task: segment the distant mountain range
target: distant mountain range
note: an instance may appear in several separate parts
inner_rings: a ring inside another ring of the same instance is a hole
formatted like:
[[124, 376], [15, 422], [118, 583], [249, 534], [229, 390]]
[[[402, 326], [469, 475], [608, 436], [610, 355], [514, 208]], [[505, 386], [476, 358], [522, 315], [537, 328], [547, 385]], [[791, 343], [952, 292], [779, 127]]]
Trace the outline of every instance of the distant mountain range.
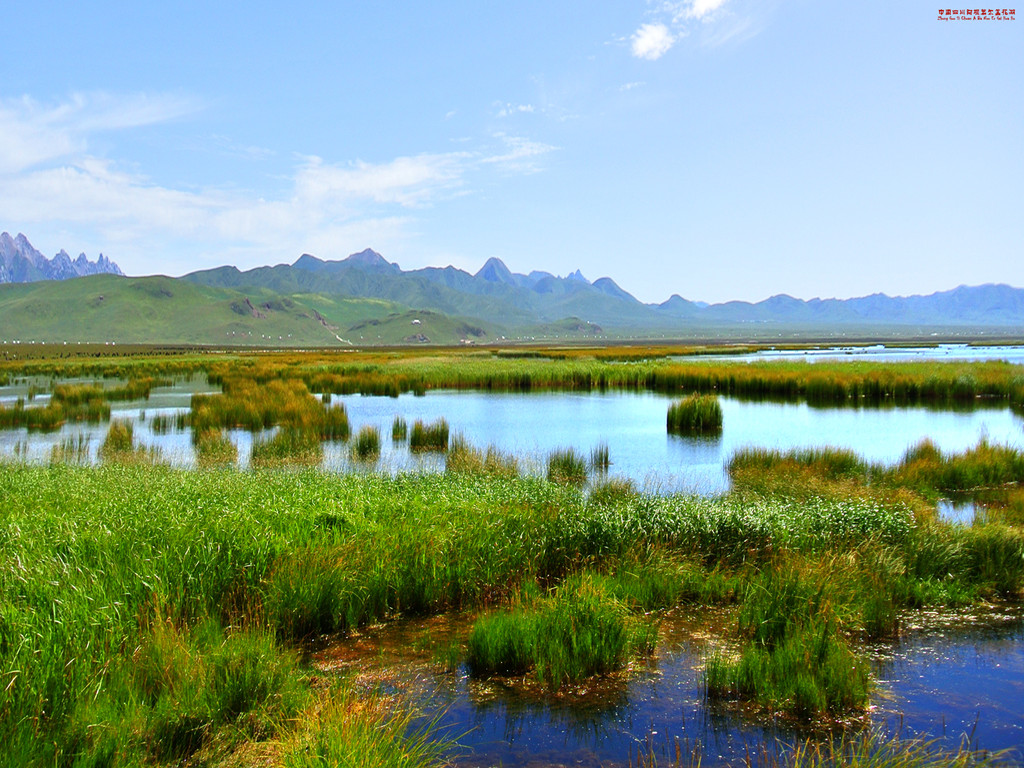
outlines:
[[[1004, 285], [965, 286], [927, 296], [891, 297], [881, 294], [846, 300], [800, 300], [783, 294], [755, 303], [736, 301], [711, 305], [674, 296], [659, 305], [642, 303], [606, 276], [591, 282], [578, 270], [562, 278], [543, 271], [515, 274], [498, 258], [491, 258], [474, 274], [452, 267], [403, 270], [370, 248], [335, 262], [304, 254], [293, 263], [241, 271], [230, 265], [177, 277], [124, 278], [115, 264], [101, 255], [95, 265], [83, 256], [72, 262], [62, 250], [51, 262], [34, 250], [22, 234], [13, 240], [5, 232], [0, 238], [4, 281], [28, 284], [0, 286], [0, 341], [12, 339], [275, 345], [338, 344], [480, 343], [530, 340], [703, 339], [888, 338], [918, 336], [938, 331], [948, 335], [1004, 333], [1024, 335], [1024, 290]], [[112, 273], [67, 281], [83, 273]]]
[[606, 276], [591, 282], [578, 270], [563, 278], [538, 270], [525, 275], [511, 272], [500, 259], [490, 258], [475, 275], [451, 266], [404, 271], [369, 248], [339, 261], [324, 261], [306, 253], [292, 264], [258, 268], [242, 272], [231, 266], [192, 273], [181, 278], [199, 284], [237, 289], [263, 288], [290, 293], [312, 292], [387, 300], [422, 309], [498, 322], [512, 328], [575, 317], [604, 329], [628, 330], [764, 325], [821, 327], [844, 326], [1020, 326], [1024, 333], [1024, 290], [1004, 285], [965, 286], [927, 296], [891, 297], [881, 294], [847, 300], [829, 299], [802, 300], [781, 294], [756, 303], [736, 301], [711, 305], [674, 296], [659, 305], [642, 303]]
[[73, 261], [63, 248], [50, 260], [32, 246], [23, 233], [13, 239], [7, 231], [0, 234], [0, 283], [23, 283], [44, 280], [62, 280], [96, 274], [107, 274], [124, 275], [116, 264], [100, 254], [96, 262], [90, 261], [83, 252]]

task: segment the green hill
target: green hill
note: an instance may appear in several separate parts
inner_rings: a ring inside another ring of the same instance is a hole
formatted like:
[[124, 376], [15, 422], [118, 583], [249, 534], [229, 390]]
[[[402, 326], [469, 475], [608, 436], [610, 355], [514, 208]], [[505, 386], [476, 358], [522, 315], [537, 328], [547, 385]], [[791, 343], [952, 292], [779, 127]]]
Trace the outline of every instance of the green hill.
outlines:
[[373, 299], [341, 298], [310, 294], [282, 295], [266, 289], [240, 291], [196, 284], [168, 277], [125, 278], [106, 274], [69, 280], [0, 285], [0, 341], [158, 343], [241, 344], [292, 346], [344, 344], [346, 328], [360, 322], [402, 312], [407, 308], [388, 302]]

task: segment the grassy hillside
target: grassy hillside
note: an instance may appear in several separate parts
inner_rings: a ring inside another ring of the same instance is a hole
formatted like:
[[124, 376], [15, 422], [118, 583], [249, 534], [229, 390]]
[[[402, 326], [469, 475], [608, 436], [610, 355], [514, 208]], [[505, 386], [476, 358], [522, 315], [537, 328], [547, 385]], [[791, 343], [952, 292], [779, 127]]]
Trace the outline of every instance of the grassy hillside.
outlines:
[[313, 294], [281, 295], [268, 290], [243, 291], [199, 285], [166, 277], [126, 278], [108, 275], [100, 275], [71, 280], [0, 286], [0, 341], [72, 342], [247, 344], [292, 346], [341, 344], [345, 329], [354, 324], [404, 311], [404, 307], [374, 299], [344, 299]]
[[346, 329], [347, 338], [354, 344], [379, 344], [390, 345], [422, 343], [426, 344], [471, 342], [480, 343], [494, 340], [499, 335], [494, 326], [423, 310], [412, 310], [380, 318], [368, 318], [354, 324]]

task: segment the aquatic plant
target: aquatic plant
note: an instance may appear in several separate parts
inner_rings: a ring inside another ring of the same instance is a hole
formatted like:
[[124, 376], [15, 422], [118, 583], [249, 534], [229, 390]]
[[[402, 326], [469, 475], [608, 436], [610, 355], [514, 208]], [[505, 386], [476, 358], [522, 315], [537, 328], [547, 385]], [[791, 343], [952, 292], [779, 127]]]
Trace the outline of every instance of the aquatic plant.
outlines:
[[343, 441], [348, 440], [351, 431], [344, 403], [332, 406], [325, 405], [319, 431], [322, 440]]
[[696, 435], [716, 434], [721, 432], [723, 420], [722, 411], [717, 396], [694, 394], [673, 403], [669, 407], [667, 414], [667, 429], [669, 433]]
[[453, 747], [446, 738], [437, 738], [434, 721], [418, 727], [412, 725], [414, 713], [410, 708], [396, 707], [394, 703], [375, 695], [357, 695], [345, 685], [329, 692], [325, 701], [308, 714], [298, 733], [283, 744], [280, 760], [284, 768], [321, 768], [325, 766], [351, 766], [355, 768], [429, 768], [446, 764], [442, 756]]
[[571, 447], [557, 450], [549, 455], [547, 466], [547, 477], [549, 481], [562, 485], [581, 486], [586, 483], [588, 475], [586, 459], [575, 449]]
[[360, 428], [352, 444], [352, 452], [355, 457], [362, 460], [374, 459], [380, 455], [380, 436], [378, 428], [374, 426], [367, 425]]
[[747, 640], [737, 661], [728, 661], [718, 653], [708, 660], [705, 675], [707, 696], [712, 699], [733, 696], [752, 699], [774, 709], [786, 710], [805, 718], [840, 713], [865, 706], [869, 692], [868, 661], [853, 651], [842, 633], [842, 605], [830, 580], [837, 577], [792, 562], [766, 571], [749, 583], [742, 601], [739, 616], [739, 633]]
[[446, 451], [448, 447], [449, 435], [449, 425], [443, 417], [429, 424], [416, 420], [413, 425], [409, 437], [410, 450], [417, 451]]
[[157, 460], [160, 455], [159, 449], [134, 444], [134, 430], [131, 422], [124, 420], [113, 420], [110, 424], [106, 435], [98, 453], [100, 459], [105, 462], [129, 463], [142, 462], [151, 462]]
[[493, 613], [478, 619], [469, 638], [467, 662], [472, 674], [477, 676], [522, 674], [533, 669], [538, 680], [555, 691], [565, 684], [619, 669], [631, 654], [651, 652], [658, 632], [652, 623], [630, 616], [626, 608], [602, 589], [603, 582], [587, 572], [569, 578], [548, 598], [507, 613]]
[[460, 434], [456, 434], [450, 440], [446, 456], [445, 471], [457, 474], [471, 474], [499, 478], [510, 478], [519, 476], [518, 460], [513, 456], [505, 455], [490, 445], [484, 453], [475, 448]]
[[51, 450], [50, 457], [50, 463], [60, 463], [83, 464], [89, 461], [89, 442], [85, 435], [80, 433], [74, 437], [69, 437], [54, 445]]
[[611, 465], [609, 447], [607, 443], [603, 442], [592, 448], [590, 456], [590, 468], [596, 472], [606, 473]]
[[223, 430], [212, 428], [207, 428], [201, 432], [193, 435], [193, 439], [199, 467], [227, 466], [235, 464], [238, 459], [238, 453], [236, 445], [224, 434]]
[[318, 436], [309, 431], [285, 426], [268, 439], [258, 439], [253, 441], [251, 459], [252, 467], [270, 467], [294, 464], [314, 465], [323, 460], [323, 446]]
[[392, 426], [392, 439], [396, 442], [406, 440], [408, 428], [406, 420], [401, 415], [395, 415]]

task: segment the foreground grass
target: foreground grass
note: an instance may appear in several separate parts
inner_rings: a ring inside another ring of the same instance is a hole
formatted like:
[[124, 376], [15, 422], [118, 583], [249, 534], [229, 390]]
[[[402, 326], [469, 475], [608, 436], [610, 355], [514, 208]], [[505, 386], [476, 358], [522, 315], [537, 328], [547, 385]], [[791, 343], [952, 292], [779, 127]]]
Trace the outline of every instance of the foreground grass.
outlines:
[[[891, 631], [893, 611], [909, 605], [1019, 593], [1022, 577], [1020, 541], [997, 527], [945, 528], [919, 525], [907, 505], [866, 498], [783, 498], [752, 495], [715, 499], [647, 496], [610, 484], [591, 493], [511, 472], [476, 472], [468, 461], [462, 470], [436, 475], [331, 475], [315, 470], [202, 471], [117, 463], [95, 467], [0, 465], [0, 763], [16, 765], [132, 765], [136, 761], [174, 762], [232, 739], [291, 738], [288, 723], [311, 706], [295, 693], [293, 651], [302, 641], [392, 616], [506, 607], [532, 583], [555, 595], [592, 595], [595, 606], [628, 624], [634, 613], [671, 605], [740, 601], [739, 638], [750, 647], [783, 647], [793, 631], [785, 625], [763, 644], [753, 627], [783, 608], [757, 608], [754, 595], [771, 575], [823, 594], [802, 624], [813, 638], [824, 621], [842, 647]], [[734, 689], [729, 693], [800, 711], [777, 693]], [[546, 680], [572, 679], [551, 661], [533, 662]], [[551, 615], [552, 659], [569, 637]], [[856, 707], [860, 698], [824, 696], [828, 710]], [[166, 755], [156, 743], [177, 744]], [[1009, 572], [1001, 584], [991, 578]]]

